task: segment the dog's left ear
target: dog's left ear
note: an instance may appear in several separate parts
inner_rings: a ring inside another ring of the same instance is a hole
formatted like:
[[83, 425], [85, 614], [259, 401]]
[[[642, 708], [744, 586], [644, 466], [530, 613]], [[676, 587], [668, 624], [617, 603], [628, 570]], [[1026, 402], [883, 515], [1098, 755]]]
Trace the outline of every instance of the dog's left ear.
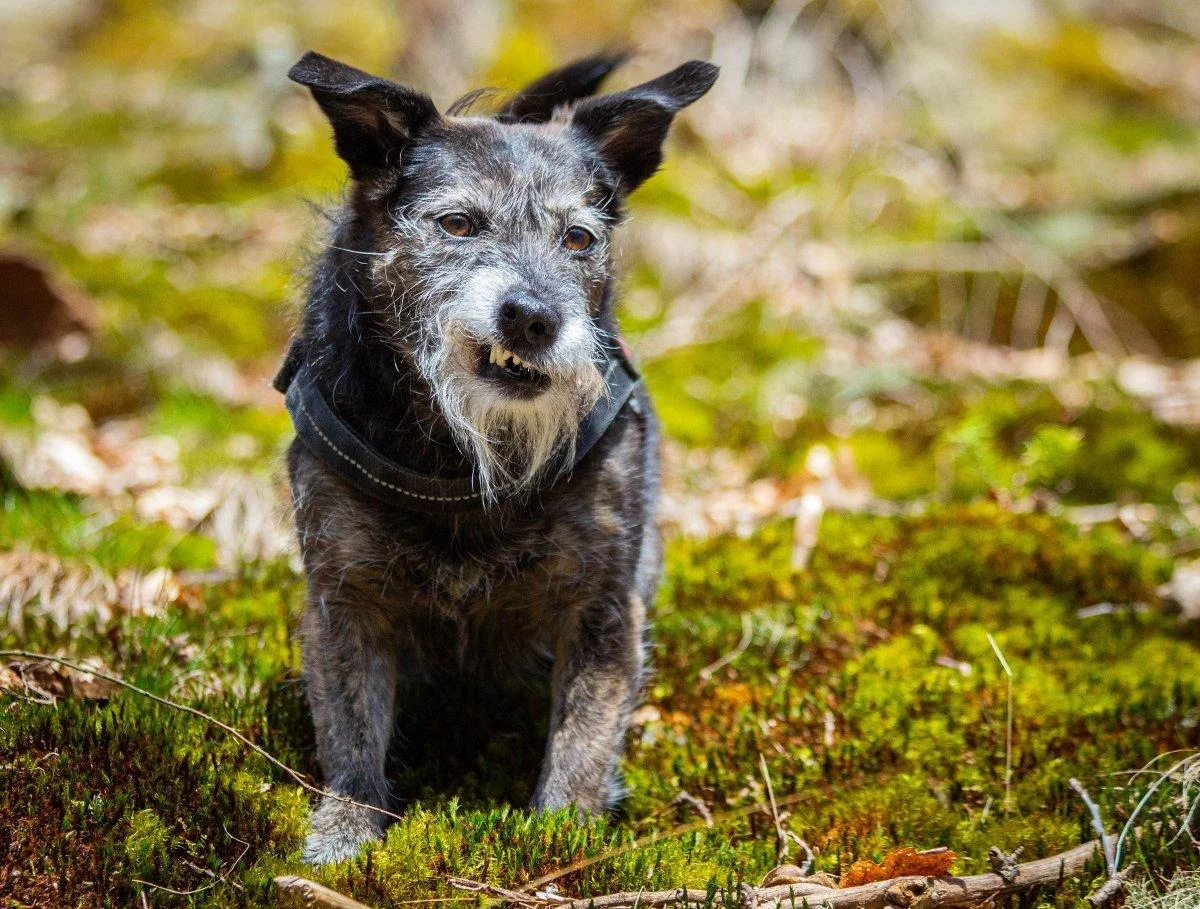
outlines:
[[627, 195], [654, 173], [662, 163], [662, 145], [676, 113], [702, 97], [715, 83], [719, 70], [718, 66], [702, 61], [691, 61], [656, 79], [624, 91], [581, 101], [573, 111], [570, 125], [593, 145], [606, 165], [618, 176], [620, 192]]
[[309, 50], [289, 71], [288, 78], [309, 89], [332, 126], [337, 153], [347, 164], [353, 179], [362, 180], [398, 162], [400, 153], [424, 126], [438, 118], [438, 112], [430, 97], [383, 78], [372, 75]]
[[556, 109], [594, 94], [606, 77], [629, 57], [625, 50], [594, 55], [578, 60], [548, 73], [517, 92], [497, 115], [497, 119], [504, 122], [545, 123], [551, 119]]

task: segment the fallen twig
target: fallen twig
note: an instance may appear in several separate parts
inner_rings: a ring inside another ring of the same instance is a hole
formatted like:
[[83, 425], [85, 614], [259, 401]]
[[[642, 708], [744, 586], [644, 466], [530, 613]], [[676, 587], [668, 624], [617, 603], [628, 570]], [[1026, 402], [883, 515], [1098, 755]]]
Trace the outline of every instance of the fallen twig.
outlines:
[[1091, 797], [1087, 790], [1077, 778], [1073, 777], [1068, 780], [1070, 785], [1082, 799], [1089, 811], [1093, 828], [1104, 841], [1104, 855], [1109, 876], [1116, 875], [1116, 863], [1114, 850], [1106, 835], [1099, 807]]
[[749, 613], [743, 613], [742, 618], [743, 633], [739, 642], [733, 650], [725, 654], [712, 663], [700, 670], [698, 676], [702, 681], [707, 682], [718, 672], [735, 661], [748, 649], [753, 637], [753, 626], [752, 619]]
[[[1116, 837], [1106, 836], [1103, 842], [1095, 840], [1059, 854], [1021, 864], [1007, 863], [1002, 871], [964, 877], [903, 877], [842, 889], [831, 887], [813, 880], [766, 887], [740, 887], [735, 895], [741, 901], [754, 904], [760, 909], [792, 909], [806, 903], [812, 909], [890, 909], [894, 907], [919, 905], [924, 909], [984, 906], [997, 897], [1046, 885], [1058, 885], [1066, 878], [1080, 873], [1097, 852], [1111, 849]], [[682, 888], [667, 890], [618, 893], [564, 901], [560, 896], [552, 900], [454, 877], [448, 881], [455, 888], [481, 893], [531, 909], [648, 909], [720, 902], [725, 892]]]
[[369, 909], [369, 907], [338, 892], [305, 878], [294, 876], [280, 876], [273, 879], [280, 893], [280, 904], [284, 906], [305, 907], [320, 907], [320, 909]]
[[[568, 875], [650, 845], [665, 839], [685, 835], [711, 826], [707, 819], [681, 825], [669, 830], [661, 831], [633, 839], [600, 854], [580, 859], [545, 874], [524, 887], [523, 892], [535, 891]], [[757, 802], [750, 805], [721, 812], [711, 818], [713, 823], [722, 823], [759, 812], [768, 812], [772, 809], [768, 803]], [[807, 793], [801, 792], [777, 799], [777, 805], [792, 805], [808, 797]]]
[[[189, 896], [201, 893], [213, 888], [222, 883], [227, 883], [240, 892], [244, 892], [243, 885], [229, 877], [250, 850], [251, 844], [232, 835], [225, 829], [226, 834], [239, 843], [243, 844], [245, 848], [225, 872], [218, 874], [191, 861], [185, 859], [184, 864], [192, 870], [211, 879], [210, 883], [190, 890], [182, 891], [174, 889], [145, 880], [134, 878], [133, 882], [174, 895]], [[143, 896], [144, 903], [144, 892], [139, 891]]]
[[485, 894], [517, 905], [536, 907], [558, 902], [562, 900], [551, 900], [544, 896], [526, 894], [494, 885], [461, 878], [452, 878], [447, 879], [448, 884], [456, 889]]
[[760, 752], [759, 756], [761, 769], [771, 810], [771, 816], [776, 830], [777, 838], [776, 856], [778, 861], [782, 861], [787, 855], [789, 851], [788, 833], [782, 823], [778, 810], [768, 767], [764, 755]]
[[[1007, 677], [1007, 698], [1005, 784], [1004, 813], [1008, 813], [1010, 806], [1011, 793], [1014, 715], [1013, 710], [1013, 673], [1003, 653], [992, 635], [988, 633], [987, 638], [1001, 666]], [[1098, 834], [1103, 837], [1102, 829]]]

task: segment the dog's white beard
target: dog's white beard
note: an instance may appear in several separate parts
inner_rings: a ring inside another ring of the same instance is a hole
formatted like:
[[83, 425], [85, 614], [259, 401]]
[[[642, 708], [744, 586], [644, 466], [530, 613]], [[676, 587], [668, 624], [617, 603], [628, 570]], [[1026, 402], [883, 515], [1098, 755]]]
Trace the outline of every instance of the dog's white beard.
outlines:
[[432, 386], [434, 399], [447, 421], [458, 444], [473, 460], [477, 482], [485, 501], [494, 502], [506, 495], [526, 496], [554, 463], [567, 467], [573, 460], [580, 420], [606, 390], [602, 376], [592, 360], [567, 368], [551, 365], [546, 371], [551, 379], [550, 387], [530, 401], [511, 397], [476, 375], [476, 344], [464, 339], [456, 344], [451, 338], [462, 336], [452, 331], [442, 334], [439, 342], [419, 355], [421, 371]]

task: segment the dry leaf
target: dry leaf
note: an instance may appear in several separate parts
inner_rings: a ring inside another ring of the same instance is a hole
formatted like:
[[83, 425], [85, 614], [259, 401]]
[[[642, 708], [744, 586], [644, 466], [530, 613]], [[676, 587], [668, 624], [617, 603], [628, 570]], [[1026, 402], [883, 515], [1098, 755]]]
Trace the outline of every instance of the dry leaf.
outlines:
[[804, 873], [801, 868], [793, 864], [786, 864], [777, 867], [768, 872], [760, 886], [765, 888], [777, 886], [801, 884], [813, 884], [833, 889], [838, 887], [838, 878], [826, 872]]
[[767, 873], [760, 886], [765, 887], [787, 884], [794, 884], [803, 880], [805, 876], [803, 872], [798, 866], [791, 864], [786, 864], [775, 867]]
[[90, 700], [106, 700], [119, 690], [119, 686], [95, 675], [43, 662], [14, 662], [0, 668], [0, 689], [6, 690], [20, 697], [48, 704], [55, 704], [58, 699], [69, 696]]
[[839, 883], [840, 888], [852, 887], [874, 882], [909, 876], [921, 876], [938, 877], [947, 875], [956, 854], [946, 849], [937, 849], [919, 852], [910, 847], [889, 851], [882, 864], [869, 860], [861, 860], [854, 863], [842, 877]]
[[107, 624], [120, 614], [145, 615], [158, 614], [167, 606], [179, 601], [182, 593], [180, 584], [169, 569], [159, 568], [143, 573], [127, 569], [112, 577], [99, 568], [84, 562], [61, 559], [55, 555], [19, 548], [0, 555], [0, 625], [20, 632], [28, 619], [49, 619], [60, 632], [70, 632], [76, 625]]

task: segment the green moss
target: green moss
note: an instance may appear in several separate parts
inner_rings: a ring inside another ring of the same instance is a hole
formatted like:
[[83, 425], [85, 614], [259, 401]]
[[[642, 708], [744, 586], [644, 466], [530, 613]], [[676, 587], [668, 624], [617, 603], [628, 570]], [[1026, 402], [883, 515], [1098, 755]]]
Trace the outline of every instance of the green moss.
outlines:
[[171, 831], [152, 809], [146, 808], [136, 812], [129, 818], [129, 833], [125, 840], [124, 849], [131, 873], [138, 876], [151, 874], [155, 866], [166, 865], [167, 852], [171, 837]]

